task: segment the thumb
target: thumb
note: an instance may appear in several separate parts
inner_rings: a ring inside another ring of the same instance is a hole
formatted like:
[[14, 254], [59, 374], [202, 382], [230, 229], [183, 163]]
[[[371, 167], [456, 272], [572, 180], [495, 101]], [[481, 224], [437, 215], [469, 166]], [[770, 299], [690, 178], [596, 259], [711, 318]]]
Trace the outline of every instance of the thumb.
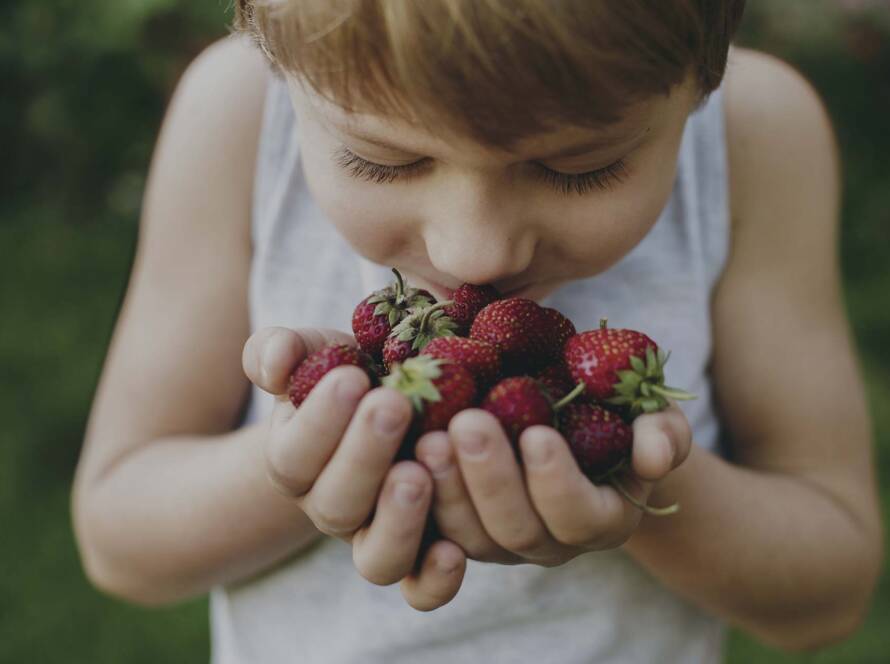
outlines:
[[283, 327], [267, 327], [256, 332], [246, 341], [242, 354], [242, 367], [248, 378], [258, 387], [282, 400], [287, 398], [287, 382], [290, 375], [294, 370], [306, 357], [327, 345], [339, 343], [355, 346], [356, 342], [353, 336], [339, 331], [330, 329], [308, 328], [291, 329]]

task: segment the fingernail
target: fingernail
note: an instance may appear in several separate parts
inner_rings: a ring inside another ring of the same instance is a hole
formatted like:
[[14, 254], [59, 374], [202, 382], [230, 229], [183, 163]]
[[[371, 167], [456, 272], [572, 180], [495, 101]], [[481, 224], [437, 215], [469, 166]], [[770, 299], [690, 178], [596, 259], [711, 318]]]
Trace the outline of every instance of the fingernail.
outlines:
[[278, 365], [284, 363], [287, 350], [286, 345], [283, 339], [280, 331], [276, 331], [268, 340], [265, 348], [262, 354], [260, 365], [260, 374], [261, 378], [265, 384], [269, 384], [270, 378], [271, 370]]
[[552, 452], [552, 448], [548, 440], [541, 439], [526, 441], [524, 447], [525, 459], [528, 464], [539, 466], [545, 464], [549, 459]]
[[438, 570], [446, 574], [450, 574], [456, 571], [460, 567], [461, 563], [460, 561], [454, 561], [445, 559], [447, 560], [439, 560], [436, 565]]
[[374, 415], [374, 425], [378, 433], [385, 435], [391, 435], [397, 432], [403, 422], [401, 415], [388, 409], [381, 408], [376, 411]]
[[424, 458], [424, 462], [436, 479], [440, 479], [448, 473], [452, 467], [452, 465], [448, 456], [431, 455]]
[[465, 454], [472, 457], [479, 457], [484, 456], [486, 439], [481, 433], [472, 431], [461, 434], [458, 440], [458, 445], [461, 451]]
[[338, 398], [344, 403], [351, 404], [355, 402], [363, 393], [361, 385], [357, 384], [356, 380], [349, 376], [341, 376], [336, 387], [336, 393]]
[[669, 469], [673, 466], [673, 462], [675, 457], [675, 451], [674, 446], [671, 439], [669, 435], [662, 433], [663, 440], [662, 441], [662, 445], [665, 450], [664, 454], [666, 458], [666, 464]]
[[420, 499], [422, 492], [422, 488], [418, 485], [413, 483], [404, 482], [397, 484], [394, 491], [396, 500], [403, 505], [408, 506], [415, 504]]
[[423, 441], [422, 451], [422, 461], [432, 473], [434, 477], [438, 479], [447, 474], [452, 467], [450, 448], [447, 440], [441, 439], [431, 439]]

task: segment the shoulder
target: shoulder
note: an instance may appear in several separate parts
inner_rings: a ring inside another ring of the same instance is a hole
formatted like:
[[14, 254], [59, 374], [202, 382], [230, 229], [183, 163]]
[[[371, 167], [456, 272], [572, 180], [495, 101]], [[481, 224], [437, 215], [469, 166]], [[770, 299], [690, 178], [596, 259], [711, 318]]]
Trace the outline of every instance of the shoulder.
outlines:
[[775, 57], [752, 50], [734, 48], [730, 54], [724, 86], [726, 129], [730, 175], [731, 209], [734, 223], [762, 218], [757, 209], [800, 195], [805, 190], [820, 190], [827, 202], [836, 197], [838, 185], [838, 157], [834, 135], [828, 114], [818, 94], [809, 82], [790, 65]]
[[[249, 169], [253, 166], [263, 112], [267, 83], [272, 74], [265, 58], [249, 39], [241, 35], [232, 35], [216, 42], [207, 48], [192, 61], [180, 79], [169, 106], [162, 131], [161, 148], [175, 153], [183, 159], [198, 160], [218, 160], [232, 168]], [[231, 173], [240, 179], [249, 176], [246, 172]]]
[[178, 90], [201, 95], [211, 100], [225, 99], [234, 102], [236, 106], [255, 105], [258, 99], [262, 98], [271, 70], [266, 58], [250, 39], [243, 35], [233, 34], [215, 42], [203, 50], [189, 65], [182, 78]]

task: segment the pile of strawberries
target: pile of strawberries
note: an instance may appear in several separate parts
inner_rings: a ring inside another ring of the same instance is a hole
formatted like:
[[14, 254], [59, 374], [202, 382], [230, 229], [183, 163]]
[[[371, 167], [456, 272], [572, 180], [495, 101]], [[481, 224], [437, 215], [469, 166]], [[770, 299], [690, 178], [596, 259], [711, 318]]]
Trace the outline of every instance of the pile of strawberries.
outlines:
[[667, 399], [689, 399], [695, 396], [664, 385], [664, 366], [668, 357], [649, 336], [637, 331], [609, 328], [604, 319], [598, 329], [578, 333], [572, 322], [555, 309], [542, 307], [528, 298], [502, 298], [493, 287], [464, 284], [453, 292], [451, 300], [439, 302], [427, 291], [409, 287], [395, 268], [395, 282], [364, 299], [355, 309], [351, 324], [359, 347], [331, 345], [306, 358], [290, 377], [288, 395], [297, 408], [323, 375], [338, 365], [351, 364], [365, 369], [375, 385], [380, 382], [405, 394], [414, 406], [415, 416], [396, 459], [414, 458], [414, 443], [425, 432], [446, 429], [451, 418], [461, 410], [478, 406], [492, 413], [500, 422], [521, 463], [517, 440], [530, 425], [549, 425], [561, 431], [583, 473], [594, 482], [609, 481], [637, 506], [653, 514], [670, 513], [676, 509], [658, 510], [639, 503], [622, 488], [614, 475], [629, 463], [633, 439], [631, 423], [641, 413], [659, 411], [668, 405]]

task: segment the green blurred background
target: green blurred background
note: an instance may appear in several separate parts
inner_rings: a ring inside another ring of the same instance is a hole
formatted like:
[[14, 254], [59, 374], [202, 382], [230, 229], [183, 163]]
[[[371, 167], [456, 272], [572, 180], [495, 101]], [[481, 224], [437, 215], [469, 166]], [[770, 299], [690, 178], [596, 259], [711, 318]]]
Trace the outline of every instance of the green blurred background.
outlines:
[[[68, 517], [70, 486], [90, 404], [132, 260], [142, 190], [153, 145], [170, 95], [185, 66], [205, 46], [226, 33], [231, 14], [228, 0], [201, 2], [178, 0], [43, 0], [0, 4], [0, 290], [2, 294], [0, 444], [0, 662], [111, 662], [207, 661], [209, 653], [207, 604], [205, 598], [172, 608], [145, 610], [101, 596], [83, 579]], [[833, 119], [843, 155], [845, 195], [842, 249], [847, 304], [861, 353], [877, 435], [879, 469], [885, 518], [890, 497], [890, 190], [890, 10], [885, 0], [751, 0], [739, 42], [781, 56], [802, 70], [823, 96]], [[730, 642], [728, 662], [890, 662], [890, 582], [885, 574], [864, 628], [848, 642], [815, 654], [782, 655], [733, 632]]]

